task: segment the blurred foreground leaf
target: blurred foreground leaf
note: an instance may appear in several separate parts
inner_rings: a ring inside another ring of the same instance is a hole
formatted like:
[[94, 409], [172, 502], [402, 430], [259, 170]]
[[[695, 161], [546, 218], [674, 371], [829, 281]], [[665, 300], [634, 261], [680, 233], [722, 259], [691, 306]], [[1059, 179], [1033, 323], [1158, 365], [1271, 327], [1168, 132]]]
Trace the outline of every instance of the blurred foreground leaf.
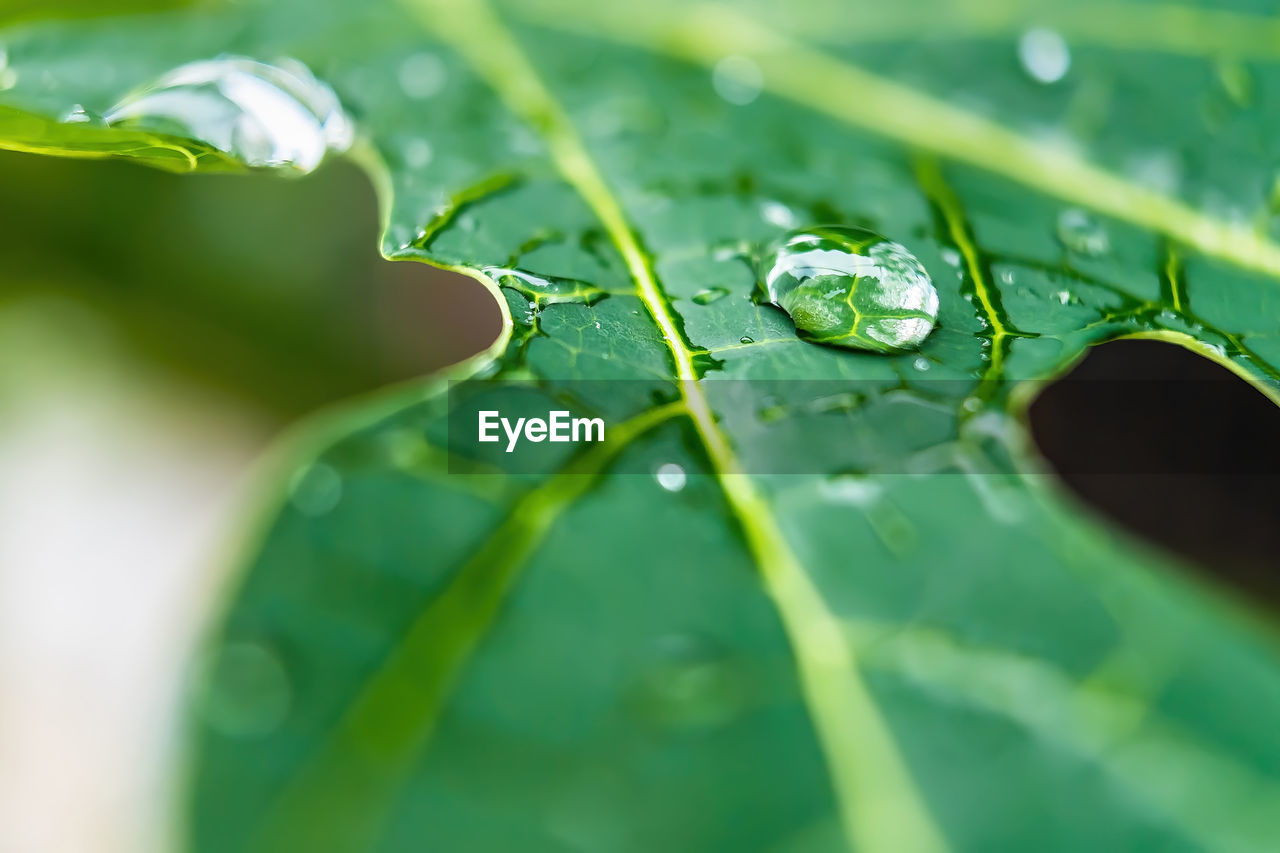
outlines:
[[[1061, 374], [1092, 344], [1132, 335], [1176, 341], [1225, 364], [1275, 398], [1280, 392], [1280, 247], [1272, 237], [1280, 24], [1220, 5], [946, 3], [628, 4], [404, 0], [400, 3], [274, 2], [218, 12], [29, 27], [8, 33], [0, 145], [52, 153], [134, 157], [179, 169], [286, 161], [303, 166], [319, 144], [342, 150], [341, 117], [355, 122], [354, 153], [383, 193], [385, 255], [465, 271], [490, 284], [507, 315], [495, 348], [446, 377], [391, 392], [317, 425], [294, 455], [210, 655], [199, 697], [189, 821], [196, 849], [612, 850], [1267, 849], [1280, 834], [1280, 661], [1273, 639], [1220, 601], [1084, 516], [1042, 476], [1019, 420], [1036, 382]], [[927, 268], [940, 295], [939, 325], [918, 351], [885, 357], [801, 341], [785, 312], [753, 300], [753, 257], [793, 228], [823, 224], [867, 227], [906, 246]], [[550, 474], [450, 474], [446, 420], [451, 403], [511, 393], [605, 415], [611, 443], [562, 447]], [[152, 113], [123, 118], [143, 87], [222, 54], [236, 74], [286, 68], [304, 111], [285, 129], [277, 111], [236, 135], [202, 111], [195, 141]], [[814, 380], [837, 383], [838, 396], [813, 399]], [[344, 114], [317, 106], [331, 86]]]

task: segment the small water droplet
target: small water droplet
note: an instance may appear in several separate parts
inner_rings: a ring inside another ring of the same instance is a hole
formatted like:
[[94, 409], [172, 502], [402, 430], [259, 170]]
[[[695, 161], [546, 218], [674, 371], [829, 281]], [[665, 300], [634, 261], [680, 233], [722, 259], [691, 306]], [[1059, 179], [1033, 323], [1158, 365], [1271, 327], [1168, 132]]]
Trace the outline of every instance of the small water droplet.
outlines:
[[290, 501], [296, 510], [306, 516], [319, 517], [332, 511], [340, 502], [343, 491], [343, 484], [341, 476], [332, 466], [322, 462], [318, 462], [297, 472], [291, 480], [289, 490]]
[[902, 246], [866, 229], [841, 226], [825, 226], [798, 230], [785, 236], [762, 270], [763, 287], [769, 301], [785, 310], [791, 317], [800, 336], [814, 342], [856, 349], [888, 353], [918, 346], [932, 330], [938, 317], [938, 294], [922, 264]]
[[722, 287], [714, 287], [701, 290], [692, 297], [692, 301], [698, 305], [707, 305], [719, 300], [729, 294], [729, 290]]
[[1071, 299], [1071, 295], [1069, 291], [1063, 290], [1054, 293], [1053, 295], [1061, 305], [1068, 305]]
[[931, 365], [930, 361], [922, 356], [914, 359], [912, 363], [915, 369], [922, 372], [930, 370]]
[[821, 494], [829, 500], [866, 508], [878, 502], [882, 497], [883, 489], [880, 485], [864, 476], [851, 474], [835, 474], [822, 481], [819, 487]]
[[260, 642], [229, 642], [212, 653], [200, 669], [196, 690], [197, 707], [200, 717], [213, 729], [226, 736], [242, 738], [259, 737], [276, 729], [286, 717], [292, 700], [292, 690], [286, 670], [274, 651]]
[[447, 77], [446, 64], [437, 56], [430, 53], [415, 53], [405, 58], [399, 67], [397, 77], [401, 88], [408, 97], [419, 100], [430, 98], [443, 90]]
[[76, 104], [62, 116], [61, 121], [66, 124], [100, 124], [104, 122], [102, 117], [85, 109], [82, 105]]
[[972, 413], [979, 411], [982, 407], [982, 400], [973, 396], [963, 399], [962, 406], [965, 411]]
[[692, 633], [674, 633], [657, 638], [637, 681], [634, 696], [639, 711], [649, 720], [665, 727], [688, 729], [708, 728], [724, 724], [735, 717], [743, 707], [745, 690], [744, 677], [738, 665], [720, 644], [707, 637]]
[[1005, 285], [1012, 285], [1015, 281], [1015, 274], [1013, 270], [1009, 269], [1003, 269], [999, 274], [1000, 282]]
[[1018, 57], [1025, 72], [1036, 81], [1045, 84], [1055, 83], [1063, 78], [1069, 70], [1071, 62], [1070, 50], [1066, 42], [1060, 34], [1053, 30], [1045, 28], [1032, 28], [1024, 33], [1019, 40], [1017, 49]]
[[354, 130], [332, 89], [317, 80], [304, 65], [289, 59], [271, 65], [239, 56], [192, 62], [167, 73], [151, 85], [130, 94], [104, 116], [108, 124], [142, 127], [199, 141], [255, 167], [289, 167], [302, 172], [314, 171], [328, 151], [344, 152], [353, 142]]
[[1072, 208], [1060, 212], [1057, 224], [1057, 236], [1064, 247], [1078, 254], [1094, 257], [1106, 254], [1110, 249], [1109, 235], [1100, 223], [1083, 210]]
[[718, 95], [729, 103], [740, 106], [748, 105], [757, 99], [763, 88], [764, 82], [763, 73], [758, 64], [749, 58], [739, 55], [729, 55], [718, 61], [713, 68], [712, 75], [713, 86]]
[[755, 339], [748, 335], [744, 335], [739, 338], [740, 344], [751, 344], [755, 343]]
[[669, 492], [678, 492], [684, 489], [687, 483], [687, 475], [685, 471], [680, 465], [673, 463], [665, 463], [657, 469], [655, 477], [660, 487]]
[[962, 256], [956, 249], [949, 247], [944, 247], [940, 250], [940, 254], [945, 263], [953, 267], [959, 267], [962, 260]]

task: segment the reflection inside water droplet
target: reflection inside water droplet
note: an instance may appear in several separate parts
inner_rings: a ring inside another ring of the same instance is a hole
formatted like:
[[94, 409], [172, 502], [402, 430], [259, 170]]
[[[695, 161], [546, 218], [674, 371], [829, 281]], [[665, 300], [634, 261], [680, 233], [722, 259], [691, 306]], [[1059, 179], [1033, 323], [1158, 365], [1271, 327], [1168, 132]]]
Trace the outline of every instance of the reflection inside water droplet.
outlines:
[[286, 670], [274, 651], [262, 644], [250, 642], [232, 642], [215, 651], [203, 665], [197, 690], [197, 702], [200, 715], [210, 727], [229, 737], [253, 737], [270, 733], [284, 720], [292, 700], [292, 692]]
[[353, 143], [354, 130], [331, 88], [318, 81], [304, 65], [288, 59], [272, 65], [241, 57], [226, 57], [190, 63], [168, 73], [151, 85], [128, 96], [107, 113], [104, 120], [113, 125], [134, 126], [199, 141], [255, 167], [288, 167], [304, 173], [316, 169], [328, 151], [343, 152]]
[[1070, 251], [1087, 256], [1097, 256], [1105, 254], [1110, 250], [1109, 235], [1100, 223], [1084, 211], [1072, 208], [1062, 211], [1058, 218], [1057, 227], [1057, 235], [1062, 245]]
[[792, 317], [799, 335], [810, 341], [843, 347], [888, 353], [916, 347], [928, 336], [937, 321], [938, 294], [921, 263], [902, 246], [866, 229], [841, 226], [825, 226], [798, 230], [787, 235], [762, 268], [763, 287], [769, 301], [785, 310]]
[[679, 492], [685, 488], [687, 481], [687, 474], [682, 467], [674, 463], [665, 463], [657, 469], [655, 477], [660, 487], [669, 492]]
[[1028, 75], [1038, 82], [1046, 84], [1054, 83], [1062, 79], [1068, 72], [1071, 62], [1070, 49], [1061, 35], [1053, 30], [1045, 28], [1033, 28], [1024, 33], [1018, 42], [1018, 56], [1022, 66]]

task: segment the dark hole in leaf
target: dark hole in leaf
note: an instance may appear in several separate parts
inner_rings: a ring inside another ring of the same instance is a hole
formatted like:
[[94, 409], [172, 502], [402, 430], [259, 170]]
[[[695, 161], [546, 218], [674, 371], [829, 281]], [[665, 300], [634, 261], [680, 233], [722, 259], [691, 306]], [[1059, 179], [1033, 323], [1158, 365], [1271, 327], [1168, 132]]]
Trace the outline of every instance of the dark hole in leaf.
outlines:
[[1044, 389], [1029, 411], [1032, 431], [1040, 450], [1072, 492], [1131, 532], [1185, 557], [1216, 579], [1273, 605], [1280, 603], [1280, 561], [1277, 557], [1276, 526], [1280, 511], [1280, 408], [1241, 378], [1217, 364], [1179, 346], [1162, 342], [1129, 340], [1098, 346], [1066, 377]]
[[306, 179], [288, 180], [270, 175], [174, 175], [121, 163], [76, 161], [0, 152], [0, 265], [0, 303], [58, 297], [88, 309], [140, 358], [234, 397], [284, 420], [330, 402], [432, 372], [483, 349], [496, 338], [502, 320], [492, 297], [477, 281], [419, 263], [385, 261], [377, 251], [378, 211], [370, 181], [348, 162], [334, 162]]

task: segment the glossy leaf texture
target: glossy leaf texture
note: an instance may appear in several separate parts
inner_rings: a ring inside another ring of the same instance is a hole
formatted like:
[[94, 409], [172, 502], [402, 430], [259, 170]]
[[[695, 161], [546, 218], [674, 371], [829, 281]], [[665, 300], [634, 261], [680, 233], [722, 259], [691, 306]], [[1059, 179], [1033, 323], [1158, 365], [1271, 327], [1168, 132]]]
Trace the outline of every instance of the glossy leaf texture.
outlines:
[[[312, 0], [71, 23], [30, 24], [6, 32], [0, 144], [50, 153], [133, 157], [172, 168], [235, 167], [244, 137], [184, 138], [171, 122], [106, 124], [121, 99], [195, 61], [299, 62], [339, 99], [386, 209], [383, 253], [469, 272], [489, 285], [507, 310], [507, 330], [493, 350], [446, 376], [392, 391], [322, 421], [297, 445], [209, 651], [194, 704], [187, 837], [194, 850], [727, 850], [1268, 849], [1280, 835], [1280, 657], [1270, 630], [1082, 512], [1043, 474], [1021, 424], [1027, 398], [1095, 343], [1136, 334], [1183, 343], [1280, 397], [1280, 254], [1275, 217], [1280, 26], [1255, 3], [758, 2], [739, 4]], [[939, 295], [937, 326], [917, 350], [889, 356], [802, 341], [786, 314], [760, 299], [754, 255], [798, 227], [866, 228], [906, 247], [927, 270]], [[540, 404], [565, 400], [607, 418], [612, 444], [556, 446], [550, 467], [515, 475], [457, 472], [448, 455], [448, 407], [486, 394], [511, 405], [516, 385]], [[257, 146], [254, 163], [311, 148]], [[325, 118], [314, 104], [299, 120], [313, 132]], [[221, 89], [219, 108], [252, 103]]]

